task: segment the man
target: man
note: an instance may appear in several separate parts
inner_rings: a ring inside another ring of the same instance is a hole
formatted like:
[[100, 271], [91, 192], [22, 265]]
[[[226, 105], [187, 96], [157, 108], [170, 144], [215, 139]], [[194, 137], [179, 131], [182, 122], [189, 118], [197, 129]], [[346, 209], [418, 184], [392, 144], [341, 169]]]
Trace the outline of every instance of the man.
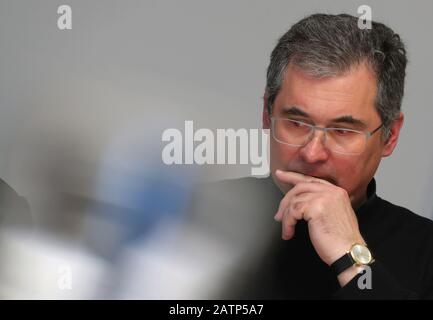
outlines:
[[[374, 175], [383, 157], [390, 156], [396, 146], [404, 117], [400, 110], [404, 91], [405, 66], [407, 61], [404, 46], [398, 35], [381, 23], [372, 22], [372, 29], [358, 29], [357, 18], [347, 15], [314, 14], [300, 21], [281, 37], [272, 53], [268, 70], [263, 112], [263, 127], [271, 130], [271, 178], [265, 179], [250, 178], [227, 182], [211, 188], [215, 202], [206, 207], [211, 212], [213, 206], [224, 209], [208, 214], [208, 218], [226, 211], [224, 228], [238, 241], [255, 243], [254, 259], [243, 259], [245, 263], [229, 281], [227, 297], [242, 298], [347, 298], [388, 299], [433, 298], [433, 222], [376, 196]], [[278, 222], [280, 240], [268, 230], [277, 230], [268, 223], [271, 214]], [[236, 238], [241, 228], [248, 228], [246, 239]], [[251, 221], [256, 221], [256, 227], [250, 227]]]

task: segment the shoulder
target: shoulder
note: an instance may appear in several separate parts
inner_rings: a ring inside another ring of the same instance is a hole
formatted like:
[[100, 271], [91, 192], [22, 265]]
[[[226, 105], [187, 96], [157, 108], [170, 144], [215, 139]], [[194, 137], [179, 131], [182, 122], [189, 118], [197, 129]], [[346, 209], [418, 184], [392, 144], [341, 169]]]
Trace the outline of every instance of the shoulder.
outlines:
[[270, 193], [274, 195], [276, 191], [276, 187], [270, 177], [263, 178], [249, 177], [244, 178], [232, 179], [223, 180], [212, 182], [205, 183], [198, 185], [197, 190], [203, 192], [212, 191], [212, 192], [216, 191], [220, 192], [220, 195], [229, 197], [234, 196], [237, 198], [244, 196], [250, 196], [257, 192], [266, 194]]
[[372, 247], [377, 257], [404, 286], [418, 293], [422, 296], [430, 289], [426, 288], [433, 285], [433, 221], [401, 206], [396, 205], [388, 201], [378, 198], [379, 209], [375, 211], [373, 216], [378, 215], [370, 220], [369, 230], [372, 241]]
[[230, 179], [200, 184], [195, 189], [194, 198], [203, 201], [212, 202], [214, 206], [219, 208], [224, 207], [228, 209], [236, 208], [238, 212], [244, 210], [248, 210], [250, 213], [253, 208], [257, 209], [271, 206], [276, 203], [277, 205], [283, 196], [270, 177], [265, 178], [247, 177], [246, 178]]
[[280, 199], [282, 195], [273, 183], [272, 178], [261, 178], [247, 177], [249, 178], [232, 179], [200, 184], [195, 189], [192, 201], [191, 215], [193, 219], [203, 225], [211, 226], [215, 230], [224, 230], [224, 234], [231, 234], [234, 238], [238, 238], [242, 230], [248, 230], [249, 235], [257, 234], [258, 230], [262, 233], [264, 233], [275, 224], [273, 217], [278, 207]]
[[429, 231], [433, 233], [433, 221], [426, 217], [420, 215], [404, 207], [396, 205], [386, 200], [379, 198], [385, 215], [389, 216], [390, 220], [396, 221], [398, 223], [402, 226], [407, 229], [412, 229]]
[[413, 248], [417, 248], [418, 255], [419, 253], [433, 250], [433, 221], [410, 210], [401, 206], [396, 205], [388, 201], [379, 198], [379, 201], [381, 210], [375, 213], [379, 215], [374, 221], [376, 226], [372, 227], [377, 234], [382, 233], [386, 234], [388, 240], [393, 241], [402, 245], [408, 245]]
[[20, 197], [16, 191], [9, 186], [6, 182], [1, 179], [0, 180], [0, 206], [3, 207], [12, 205], [16, 202], [20, 200]]
[[25, 198], [21, 197], [17, 192], [4, 181], [0, 178], [0, 223], [9, 225], [11, 224], [15, 225], [17, 224], [21, 226], [26, 225], [31, 225], [32, 221], [29, 206]]

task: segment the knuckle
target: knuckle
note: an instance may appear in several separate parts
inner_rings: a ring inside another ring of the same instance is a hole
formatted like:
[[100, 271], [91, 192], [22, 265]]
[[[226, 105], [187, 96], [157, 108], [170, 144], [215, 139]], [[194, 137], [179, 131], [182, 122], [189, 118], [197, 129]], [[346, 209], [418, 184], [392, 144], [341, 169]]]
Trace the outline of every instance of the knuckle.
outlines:
[[348, 197], [348, 193], [347, 192], [344, 188], [338, 187], [337, 186], [336, 195], [340, 198], [344, 198]]
[[316, 201], [316, 209], [319, 216], [323, 216], [323, 215], [325, 212], [326, 205], [323, 199], [320, 199]]

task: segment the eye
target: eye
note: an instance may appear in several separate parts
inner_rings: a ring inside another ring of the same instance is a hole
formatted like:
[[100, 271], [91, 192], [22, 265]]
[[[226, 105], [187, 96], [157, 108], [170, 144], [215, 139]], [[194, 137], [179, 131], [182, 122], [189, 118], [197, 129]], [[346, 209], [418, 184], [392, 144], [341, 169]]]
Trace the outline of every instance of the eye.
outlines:
[[307, 124], [301, 121], [295, 120], [291, 120], [290, 123], [295, 127], [306, 127], [307, 125]]
[[343, 135], [348, 133], [348, 131], [344, 129], [339, 129], [335, 130], [336, 133], [340, 135]]
[[335, 129], [334, 130], [334, 131], [337, 135], [342, 136], [348, 135], [352, 133], [353, 133], [353, 132], [347, 129], [340, 128], [342, 129], [337, 128]]

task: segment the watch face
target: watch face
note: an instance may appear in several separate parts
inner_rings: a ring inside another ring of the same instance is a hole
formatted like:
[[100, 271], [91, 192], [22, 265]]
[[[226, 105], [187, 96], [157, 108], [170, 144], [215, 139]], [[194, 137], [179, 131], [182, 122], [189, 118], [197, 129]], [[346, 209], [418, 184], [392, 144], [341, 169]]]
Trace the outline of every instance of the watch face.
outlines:
[[365, 265], [370, 263], [372, 259], [372, 257], [371, 253], [367, 247], [363, 245], [359, 244], [354, 244], [350, 251], [352, 257], [355, 261], [357, 264], [361, 264]]

